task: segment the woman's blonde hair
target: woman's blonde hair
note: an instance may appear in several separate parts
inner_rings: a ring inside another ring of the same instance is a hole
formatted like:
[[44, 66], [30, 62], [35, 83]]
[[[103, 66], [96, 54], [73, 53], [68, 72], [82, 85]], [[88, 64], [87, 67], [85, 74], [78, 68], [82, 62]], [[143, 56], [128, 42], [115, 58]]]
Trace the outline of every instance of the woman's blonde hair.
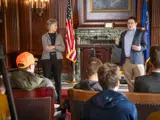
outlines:
[[48, 18], [46, 25], [48, 30], [49, 28], [50, 30], [50, 26], [53, 24], [57, 23], [57, 20], [55, 19], [50, 18], [49, 20]]

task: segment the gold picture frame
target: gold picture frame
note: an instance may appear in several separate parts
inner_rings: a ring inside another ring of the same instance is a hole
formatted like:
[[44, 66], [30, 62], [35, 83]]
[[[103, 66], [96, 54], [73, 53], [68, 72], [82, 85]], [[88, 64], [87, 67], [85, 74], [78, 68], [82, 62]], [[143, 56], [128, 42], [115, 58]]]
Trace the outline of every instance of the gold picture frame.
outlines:
[[90, 11], [93, 12], [130, 12], [132, 9], [132, 0], [90, 0]]

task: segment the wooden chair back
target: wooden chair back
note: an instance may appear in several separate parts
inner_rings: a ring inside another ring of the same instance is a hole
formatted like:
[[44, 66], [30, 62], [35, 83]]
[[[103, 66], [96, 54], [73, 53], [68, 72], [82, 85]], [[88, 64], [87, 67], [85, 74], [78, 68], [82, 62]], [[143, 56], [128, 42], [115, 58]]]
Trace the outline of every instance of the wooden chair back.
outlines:
[[138, 114], [138, 120], [146, 120], [148, 116], [149, 115], [154, 112], [160, 111], [160, 94], [146, 93], [133, 93], [133, 92], [131, 93], [127, 92], [129, 93], [124, 93], [130, 101], [131, 101], [136, 104], [136, 106]]
[[[160, 111], [160, 94], [153, 94], [143, 93], [139, 93], [123, 92], [129, 100], [136, 104], [138, 115], [138, 120], [146, 120], [148, 115], [152, 113], [153, 112]], [[72, 120], [76, 120], [80, 119], [81, 115], [82, 110], [83, 112], [83, 105], [85, 102], [86, 101], [98, 93], [97, 91], [88, 91], [73, 89], [69, 89], [68, 92], [70, 102], [71, 116]], [[75, 114], [72, 114], [73, 113]]]
[[97, 94], [99, 92], [95, 91], [87, 91], [75, 89], [69, 89], [68, 91], [68, 95], [70, 103], [70, 104], [71, 120], [80, 120], [81, 114], [83, 110], [83, 105], [85, 102], [86, 101], [92, 97], [93, 96]]
[[158, 112], [154, 112], [150, 114], [147, 118], [147, 120], [160, 120], [160, 111]]
[[18, 117], [21, 120], [53, 120], [54, 114], [54, 102], [53, 97], [54, 93], [54, 89], [50, 88], [37, 88], [37, 89], [30, 91], [26, 91], [18, 89], [12, 89], [14, 98], [15, 99], [15, 103], [17, 111]]

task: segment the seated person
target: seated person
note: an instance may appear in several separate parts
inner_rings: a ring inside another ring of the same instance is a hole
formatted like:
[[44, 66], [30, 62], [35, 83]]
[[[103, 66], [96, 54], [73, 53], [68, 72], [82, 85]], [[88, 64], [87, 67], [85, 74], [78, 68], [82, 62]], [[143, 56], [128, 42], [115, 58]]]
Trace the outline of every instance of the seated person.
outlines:
[[7, 97], [5, 94], [5, 89], [2, 78], [0, 78], [0, 120], [10, 120], [11, 119], [10, 114], [9, 108], [8, 104]]
[[150, 51], [150, 60], [151, 68], [150, 68], [152, 72], [150, 74], [142, 76], [140, 76], [135, 79], [134, 92], [149, 93], [160, 93], [160, 46], [158, 45], [154, 46], [151, 46]]
[[93, 58], [95, 57], [91, 58], [88, 62], [88, 66], [87, 71], [88, 79], [86, 80], [82, 80], [77, 84], [73, 87], [76, 89], [89, 90], [101, 91], [102, 89], [98, 81], [98, 77], [97, 73], [98, 69], [102, 64], [102, 62], [97, 58]]
[[121, 93], [116, 91], [119, 89], [120, 70], [117, 65], [109, 63], [105, 63], [104, 65], [99, 68], [98, 72], [98, 76], [99, 82], [102, 87], [103, 91], [101, 91], [96, 95], [90, 99], [85, 103], [83, 107], [82, 118], [81, 120], [123, 120], [137, 120], [137, 113], [136, 106], [125, 97], [126, 96]]
[[[73, 87], [73, 88], [78, 89], [87, 90], [102, 91], [102, 87], [100, 85], [98, 81], [98, 77], [97, 72], [99, 68], [102, 64], [102, 63], [98, 58], [92, 57], [88, 62], [88, 66], [87, 70], [88, 78], [87, 80], [82, 80]], [[67, 97], [66, 101], [65, 99], [63, 105], [66, 110], [67, 108], [70, 113], [70, 110], [69, 101]]]
[[[52, 87], [54, 89], [54, 88], [53, 84], [49, 79], [34, 73], [35, 65], [36, 65], [35, 63], [35, 59], [33, 55], [31, 53], [27, 52], [25, 52], [21, 53], [21, 54], [17, 56], [16, 62], [17, 66], [19, 69], [11, 73], [11, 82], [12, 88], [16, 88], [24, 90], [30, 91], [36, 88], [48, 87]], [[54, 91], [55, 93], [54, 92], [54, 96], [55, 100], [57, 98], [57, 94], [55, 90]]]

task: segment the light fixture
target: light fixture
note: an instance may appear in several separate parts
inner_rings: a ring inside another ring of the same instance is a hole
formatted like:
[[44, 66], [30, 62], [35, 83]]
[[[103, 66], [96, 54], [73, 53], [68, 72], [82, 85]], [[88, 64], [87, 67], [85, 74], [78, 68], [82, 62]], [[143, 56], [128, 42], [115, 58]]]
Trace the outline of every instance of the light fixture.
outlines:
[[34, 12], [34, 10], [39, 14], [37, 15], [42, 16], [44, 12], [47, 8], [48, 6], [49, 0], [30, 0], [31, 7]]
[[6, 0], [0, 0], [0, 11], [5, 11], [8, 5], [8, 1]]
[[113, 28], [113, 23], [105, 23], [105, 26], [103, 27], [108, 28]]

